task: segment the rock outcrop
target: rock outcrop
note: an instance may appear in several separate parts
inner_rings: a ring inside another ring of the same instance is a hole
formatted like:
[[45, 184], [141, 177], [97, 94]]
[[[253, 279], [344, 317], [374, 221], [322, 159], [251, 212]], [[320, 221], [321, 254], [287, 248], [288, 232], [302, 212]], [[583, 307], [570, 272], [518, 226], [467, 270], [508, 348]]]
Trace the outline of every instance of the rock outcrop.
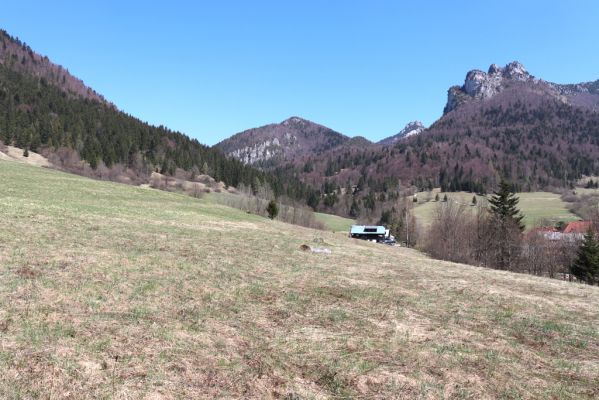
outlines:
[[448, 94], [448, 101], [443, 113], [448, 113], [467, 101], [474, 99], [484, 99], [489, 98], [495, 95], [505, 88], [509, 81], [529, 82], [534, 80], [533, 76], [529, 74], [525, 67], [520, 63], [515, 61], [502, 68], [492, 63], [487, 73], [480, 70], [472, 70], [467, 73], [463, 86], [454, 86], [449, 89]]
[[400, 132], [395, 135], [386, 138], [378, 142], [378, 144], [385, 145], [390, 145], [394, 144], [403, 139], [412, 136], [417, 135], [424, 131], [427, 128], [419, 121], [412, 121], [407, 124]]
[[531, 90], [541, 91], [563, 102], [592, 109], [596, 111], [599, 110], [599, 81], [574, 84], [557, 84], [534, 78], [521, 63], [514, 61], [501, 68], [493, 63], [486, 73], [480, 70], [472, 70], [467, 73], [463, 86], [452, 86], [448, 91], [447, 103], [444, 109], [444, 115], [470, 101], [490, 98], [510, 87], [518, 84], [528, 86]]

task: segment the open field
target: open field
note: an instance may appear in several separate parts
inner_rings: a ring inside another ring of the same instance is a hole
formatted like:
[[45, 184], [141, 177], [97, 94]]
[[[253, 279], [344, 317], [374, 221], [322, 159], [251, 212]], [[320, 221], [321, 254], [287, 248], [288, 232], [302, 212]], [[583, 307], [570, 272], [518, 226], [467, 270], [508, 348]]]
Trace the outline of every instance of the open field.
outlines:
[[[316, 399], [360, 398], [453, 399], [591, 399], [599, 397], [599, 288], [431, 260], [417, 251], [352, 240], [339, 235], [279, 223], [183, 195], [92, 180], [13, 162], [0, 162], [0, 398], [114, 398], [118, 399], [259, 398]], [[317, 254], [298, 250], [302, 243], [332, 249], [332, 254]]]
[[[325, 230], [336, 232], [349, 232], [350, 226], [356, 222], [350, 219], [341, 217], [336, 215], [314, 212], [314, 220], [323, 224]], [[230, 196], [235, 196], [235, 194], [224, 192], [212, 192], [204, 195], [202, 199], [212, 204], [226, 204], [226, 198]]]
[[330, 214], [322, 213], [315, 213], [315, 219], [320, 222], [323, 223], [326, 229], [331, 231], [338, 232], [349, 232], [352, 224], [355, 224], [355, 221], [350, 219]]
[[[580, 218], [568, 210], [568, 203], [564, 202], [557, 193], [546, 192], [526, 192], [516, 194], [520, 199], [519, 206], [525, 217], [524, 220], [527, 228], [531, 228], [544, 219], [553, 223], [560, 221], [568, 222], [580, 219]], [[425, 226], [429, 226], [434, 216], [435, 209], [438, 203], [433, 200], [429, 201], [424, 201], [426, 193], [418, 193], [419, 204], [414, 207], [414, 213], [418, 221]], [[449, 192], [447, 195], [449, 200], [468, 206], [468, 209], [474, 212], [476, 208], [470, 206], [474, 194], [465, 192]], [[478, 204], [486, 201], [486, 197], [476, 195]], [[438, 193], [441, 200], [444, 194], [437, 191], [433, 193]], [[430, 197], [434, 200], [434, 194]]]

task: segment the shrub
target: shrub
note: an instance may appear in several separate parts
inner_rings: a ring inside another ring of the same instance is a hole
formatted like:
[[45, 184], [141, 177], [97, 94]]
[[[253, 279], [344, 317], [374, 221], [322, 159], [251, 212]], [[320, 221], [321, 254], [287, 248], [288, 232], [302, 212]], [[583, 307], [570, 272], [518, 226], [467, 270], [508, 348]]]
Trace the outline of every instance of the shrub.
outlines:
[[277, 203], [273, 200], [271, 200], [268, 204], [266, 210], [270, 219], [274, 219], [278, 215], [279, 209]]

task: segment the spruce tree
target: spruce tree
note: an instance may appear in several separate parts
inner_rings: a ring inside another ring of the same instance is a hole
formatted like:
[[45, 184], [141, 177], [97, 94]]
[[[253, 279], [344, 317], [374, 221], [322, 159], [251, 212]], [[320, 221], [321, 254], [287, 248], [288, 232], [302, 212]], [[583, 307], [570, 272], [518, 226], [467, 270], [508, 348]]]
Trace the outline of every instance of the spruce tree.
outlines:
[[578, 256], [570, 268], [571, 274], [581, 281], [591, 285], [598, 284], [599, 282], [599, 243], [593, 231], [589, 229], [585, 236], [583, 241], [580, 246], [578, 252]]
[[511, 186], [505, 179], [500, 181], [499, 188], [489, 200], [492, 215], [501, 223], [512, 222], [517, 225], [521, 232], [525, 229], [524, 225], [522, 221], [524, 217], [518, 208], [519, 198], [515, 196]]
[[525, 228], [522, 222], [523, 216], [517, 206], [519, 201], [512, 189], [512, 187], [507, 181], [503, 180], [499, 183], [499, 188], [489, 200], [490, 205], [491, 221], [490, 229], [494, 258], [495, 267], [504, 270], [515, 268], [520, 253], [520, 249], [521, 234]]
[[477, 203], [477, 199], [476, 196], [473, 196], [472, 200], [472, 204], [474, 207]]
[[270, 219], [274, 219], [278, 214], [279, 209], [275, 201], [273, 200], [271, 200], [268, 205], [266, 209], [268, 216]]

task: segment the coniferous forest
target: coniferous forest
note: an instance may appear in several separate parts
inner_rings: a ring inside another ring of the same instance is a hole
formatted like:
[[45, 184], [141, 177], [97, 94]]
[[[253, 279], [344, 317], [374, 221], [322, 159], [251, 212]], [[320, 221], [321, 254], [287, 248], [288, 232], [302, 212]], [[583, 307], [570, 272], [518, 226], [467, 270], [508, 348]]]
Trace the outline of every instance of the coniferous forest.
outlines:
[[236, 186], [240, 184], [253, 185], [257, 182], [269, 184], [277, 196], [285, 195], [295, 199], [305, 198], [309, 190], [297, 180], [287, 178], [285, 182], [273, 175], [265, 173], [225, 156], [218, 150], [204, 145], [181, 133], [172, 131], [162, 126], [152, 126], [120, 111], [108, 103], [87, 99], [65, 91], [49, 83], [46, 78], [22, 74], [0, 64], [0, 139], [3, 143], [34, 151], [45, 149], [51, 151], [63, 148], [73, 149], [94, 169], [101, 163], [108, 167], [120, 164], [142, 171], [155, 171], [172, 176], [178, 168], [187, 171], [196, 170], [228, 185]]

